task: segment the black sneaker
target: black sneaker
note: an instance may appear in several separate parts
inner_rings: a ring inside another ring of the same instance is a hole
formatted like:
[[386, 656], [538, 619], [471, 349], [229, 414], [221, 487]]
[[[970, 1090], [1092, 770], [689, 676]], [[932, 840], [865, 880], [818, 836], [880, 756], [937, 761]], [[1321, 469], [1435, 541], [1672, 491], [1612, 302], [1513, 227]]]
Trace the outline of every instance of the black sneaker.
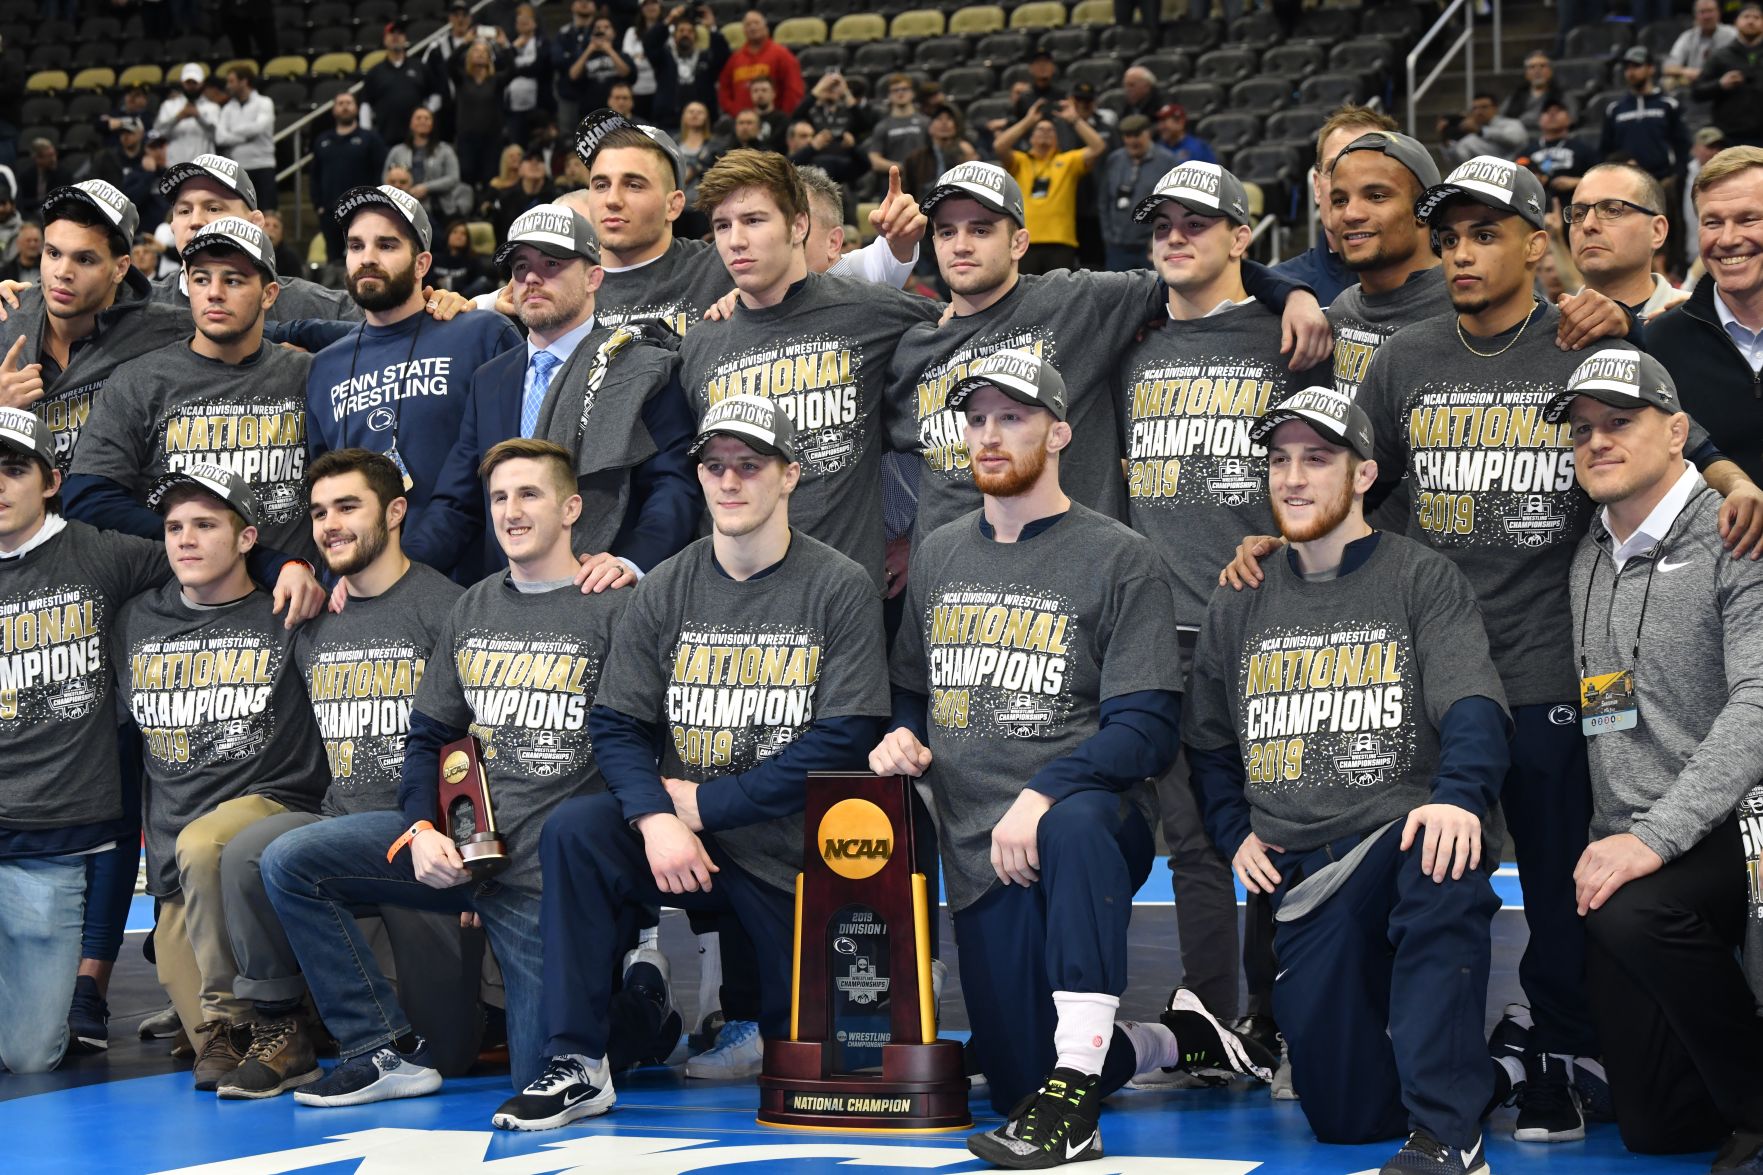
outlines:
[[431, 1062], [425, 1041], [418, 1037], [417, 1046], [407, 1055], [388, 1045], [342, 1062], [322, 1078], [294, 1091], [294, 1098], [299, 1104], [327, 1107], [351, 1106], [387, 1100], [424, 1096], [440, 1089], [443, 1078]]
[[559, 1056], [550, 1059], [544, 1071], [519, 1094], [506, 1101], [493, 1115], [492, 1123], [497, 1129], [531, 1131], [555, 1129], [582, 1118], [605, 1114], [616, 1102], [609, 1066], [604, 1058], [591, 1067], [575, 1056]]
[[1504, 1008], [1502, 1017], [1490, 1034], [1488, 1044], [1490, 1055], [1496, 1058], [1509, 1057], [1516, 1058], [1521, 1062], [1531, 1053], [1530, 1038], [1533, 1023], [1529, 1007], [1516, 1003], [1509, 1003]]
[[1003, 1125], [992, 1131], [971, 1135], [967, 1140], [968, 1150], [986, 1162], [1009, 1169], [1041, 1169], [1104, 1157], [1098, 1123], [1100, 1099], [1096, 1091], [1099, 1077], [1057, 1067], [1036, 1093], [1020, 1101]]
[[1568, 1067], [1556, 1054], [1536, 1053], [1527, 1058], [1525, 1086], [1518, 1100], [1519, 1108], [1514, 1133], [1516, 1141], [1548, 1143], [1580, 1140], [1585, 1137], [1585, 1122], [1577, 1093], [1569, 1079]]
[[1435, 1139], [1423, 1131], [1415, 1131], [1409, 1138], [1403, 1148], [1380, 1168], [1380, 1175], [1489, 1175], [1490, 1169], [1486, 1161], [1482, 1139], [1478, 1137], [1471, 1151], [1460, 1151]]
[[1216, 1019], [1193, 992], [1179, 987], [1171, 997], [1168, 1009], [1160, 1015], [1161, 1022], [1175, 1035], [1181, 1058], [1179, 1068], [1200, 1076], [1251, 1077], [1265, 1083], [1271, 1083], [1278, 1065], [1278, 1052], [1268, 1048], [1254, 1038], [1237, 1034]]
[[724, 1014], [719, 1008], [707, 1014], [703, 1019], [697, 1031], [690, 1034], [688, 1038], [688, 1049], [693, 1056], [714, 1049], [718, 1035], [727, 1022]]
[[67, 1021], [70, 1037], [68, 1053], [92, 1053], [107, 1050], [109, 1009], [92, 976], [77, 976]]
[[1733, 1134], [1717, 1154], [1710, 1168], [1710, 1172], [1738, 1172], [1750, 1175], [1763, 1171], [1763, 1135], [1741, 1131]]
[[624, 961], [623, 992], [654, 1005], [659, 1021], [659, 1026], [651, 1042], [633, 1062], [637, 1065], [664, 1064], [677, 1047], [683, 1030], [683, 1020], [672, 1002], [669, 963], [664, 954], [655, 948], [640, 947], [627, 952]]

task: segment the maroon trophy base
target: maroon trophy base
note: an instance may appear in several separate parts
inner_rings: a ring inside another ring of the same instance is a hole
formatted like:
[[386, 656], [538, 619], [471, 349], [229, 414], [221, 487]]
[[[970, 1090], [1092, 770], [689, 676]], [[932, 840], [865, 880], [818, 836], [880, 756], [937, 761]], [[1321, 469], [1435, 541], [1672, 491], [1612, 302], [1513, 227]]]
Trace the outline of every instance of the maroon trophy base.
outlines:
[[774, 1126], [898, 1132], [966, 1129], [973, 1125], [968, 1106], [969, 1085], [964, 1070], [962, 1045], [943, 1039], [926, 1044], [885, 1044], [881, 1074], [828, 1076], [821, 1041], [765, 1041], [763, 1072], [759, 1079], [761, 1103], [757, 1118], [761, 1123]]

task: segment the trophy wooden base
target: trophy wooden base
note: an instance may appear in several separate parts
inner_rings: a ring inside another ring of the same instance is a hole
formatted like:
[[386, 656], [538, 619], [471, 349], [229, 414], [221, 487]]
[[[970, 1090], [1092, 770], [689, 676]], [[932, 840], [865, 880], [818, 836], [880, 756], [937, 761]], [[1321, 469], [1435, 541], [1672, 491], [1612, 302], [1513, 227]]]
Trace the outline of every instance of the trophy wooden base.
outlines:
[[501, 838], [493, 833], [478, 833], [468, 838], [465, 843], [458, 846], [462, 862], [473, 877], [480, 880], [495, 875], [505, 869], [510, 863]]
[[883, 1062], [881, 1074], [828, 1076], [823, 1041], [765, 1041], [763, 1073], [758, 1080], [761, 1097], [758, 1121], [773, 1126], [895, 1132], [959, 1130], [972, 1127], [961, 1044], [941, 1039], [927, 1044], [887, 1044], [882, 1047]]

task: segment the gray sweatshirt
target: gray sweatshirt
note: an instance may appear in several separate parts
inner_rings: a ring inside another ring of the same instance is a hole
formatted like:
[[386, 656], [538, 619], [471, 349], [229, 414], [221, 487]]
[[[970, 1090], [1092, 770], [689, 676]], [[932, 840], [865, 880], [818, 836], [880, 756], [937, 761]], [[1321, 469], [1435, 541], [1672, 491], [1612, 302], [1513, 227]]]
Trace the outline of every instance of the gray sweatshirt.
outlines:
[[1594, 520], [1573, 559], [1570, 590], [1576, 660], [1584, 675], [1597, 676], [1633, 668], [1639, 721], [1633, 728], [1589, 736], [1587, 743], [1594, 802], [1593, 836], [1631, 832], [1670, 863], [1730, 817], [1744, 792], [1763, 780], [1763, 564], [1729, 557], [1716, 530], [1721, 497], [1697, 477], [1690, 499], [1658, 545], [1627, 560], [1618, 573], [1609, 554], [1615, 543], [1600, 519]]
[[703, 324], [687, 335], [681, 349], [681, 383], [697, 418], [728, 395], [753, 394], [778, 402], [796, 424], [795, 444], [802, 468], [802, 478], [789, 503], [794, 527], [840, 552], [868, 571], [879, 589], [882, 583], [885, 538], [881, 494], [882, 409], [889, 367], [901, 335], [916, 325], [933, 323], [942, 310], [939, 302], [886, 287], [809, 273], [802, 286], [775, 306], [752, 310], [741, 304], [728, 321]]
[[1128, 519], [1132, 528], [1149, 537], [1171, 570], [1178, 625], [1198, 628], [1221, 570], [1231, 559], [1243, 535], [1276, 533], [1268, 502], [1266, 449], [1248, 440], [1254, 421], [1291, 392], [1330, 379], [1327, 366], [1293, 374], [1280, 353], [1281, 318], [1257, 301], [1191, 321], [1163, 321], [1127, 354], [1125, 379], [1118, 385], [1127, 467]]
[[114, 374], [97, 402], [98, 410], [88, 421], [70, 473], [106, 477], [142, 501], [158, 476], [200, 464], [221, 465], [249, 482], [257, 498], [261, 541], [271, 547], [316, 563], [304, 476], [306, 465], [306, 384], [313, 357], [268, 343], [243, 364], [230, 364], [198, 355], [185, 339], [144, 355]]

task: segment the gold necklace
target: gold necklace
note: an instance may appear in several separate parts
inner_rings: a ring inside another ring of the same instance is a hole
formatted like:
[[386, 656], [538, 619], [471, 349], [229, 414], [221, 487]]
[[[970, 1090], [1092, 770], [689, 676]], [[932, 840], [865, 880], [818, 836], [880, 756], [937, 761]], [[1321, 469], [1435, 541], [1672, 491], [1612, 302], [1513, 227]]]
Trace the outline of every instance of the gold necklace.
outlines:
[[1537, 309], [1542, 303], [1533, 300], [1533, 305], [1512, 340], [1494, 352], [1480, 352], [1471, 345], [1462, 327], [1460, 316], [1457, 320], [1456, 327], [1461, 343], [1470, 353], [1483, 358], [1497, 357], [1509, 350], [1521, 339]]

